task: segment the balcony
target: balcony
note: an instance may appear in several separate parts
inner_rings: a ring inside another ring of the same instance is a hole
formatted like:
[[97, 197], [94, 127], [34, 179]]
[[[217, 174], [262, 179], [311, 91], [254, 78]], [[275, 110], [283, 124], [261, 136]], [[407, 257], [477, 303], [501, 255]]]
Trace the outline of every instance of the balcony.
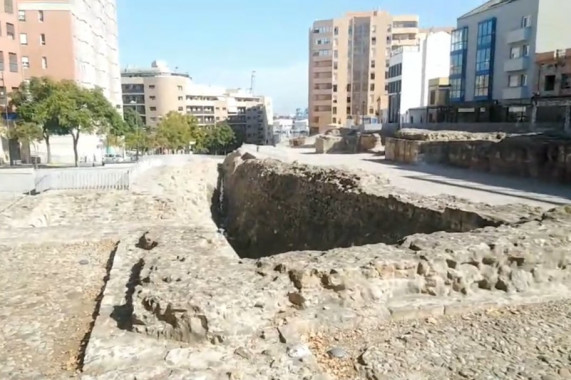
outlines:
[[510, 59], [504, 62], [504, 72], [521, 71], [528, 70], [529, 66], [529, 58], [527, 57], [520, 57], [518, 58]]
[[393, 26], [392, 30], [391, 31], [393, 35], [396, 34], [417, 34], [418, 32], [418, 27], [405, 27]]
[[523, 86], [519, 87], [514, 87], [504, 88], [503, 93], [503, 99], [507, 100], [508, 99], [517, 99], [530, 98], [530, 92], [528, 87], [526, 86]]
[[523, 27], [525, 28], [520, 28], [507, 33], [506, 39], [506, 43], [509, 44], [517, 43], [529, 40], [531, 36], [531, 27]]

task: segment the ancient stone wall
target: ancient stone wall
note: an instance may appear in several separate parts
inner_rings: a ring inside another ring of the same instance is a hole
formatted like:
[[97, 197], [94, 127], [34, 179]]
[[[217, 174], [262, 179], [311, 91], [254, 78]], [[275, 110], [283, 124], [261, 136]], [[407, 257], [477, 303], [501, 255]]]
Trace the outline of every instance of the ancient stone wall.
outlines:
[[424, 134], [424, 138], [419, 137], [419, 134], [403, 134], [396, 138], [388, 138], [385, 147], [385, 158], [389, 160], [406, 163], [416, 163], [421, 161], [455, 166], [474, 170], [554, 181], [565, 183], [571, 183], [571, 138], [561, 136], [539, 135], [520, 135], [508, 136], [492, 134], [487, 138], [476, 138], [467, 139], [463, 136], [446, 135], [443, 131], [440, 136], [430, 137], [434, 132]]
[[237, 152], [228, 157], [223, 165], [224, 177], [223, 208], [226, 231], [233, 246], [242, 257], [261, 257], [286, 251], [311, 249], [320, 250], [383, 242], [391, 244], [406, 236], [416, 233], [431, 233], [437, 231], [467, 231], [486, 226], [495, 226], [511, 221], [517, 221], [522, 213], [530, 218], [536, 211], [519, 209], [515, 212], [509, 206], [495, 207], [473, 204], [446, 197], [431, 198], [409, 194], [391, 187], [387, 181], [371, 175], [350, 173], [337, 170], [289, 164], [272, 160], [258, 160], [249, 153], [244, 156]]

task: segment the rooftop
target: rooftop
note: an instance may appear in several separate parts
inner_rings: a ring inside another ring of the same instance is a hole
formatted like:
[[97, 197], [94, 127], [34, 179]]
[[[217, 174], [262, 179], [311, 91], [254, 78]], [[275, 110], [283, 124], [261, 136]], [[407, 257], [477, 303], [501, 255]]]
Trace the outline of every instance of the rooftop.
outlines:
[[178, 68], [175, 68], [175, 70], [171, 70], [166, 62], [159, 60], [152, 61], [151, 68], [139, 68], [132, 66], [127, 66], [121, 73], [121, 77], [144, 77], [167, 76], [179, 76], [191, 78], [188, 73], [184, 72], [177, 71]]
[[519, 0], [489, 0], [489, 1], [459, 17], [459, 19], [468, 17], [476, 15], [494, 8], [502, 6], [506, 4], [514, 2]]

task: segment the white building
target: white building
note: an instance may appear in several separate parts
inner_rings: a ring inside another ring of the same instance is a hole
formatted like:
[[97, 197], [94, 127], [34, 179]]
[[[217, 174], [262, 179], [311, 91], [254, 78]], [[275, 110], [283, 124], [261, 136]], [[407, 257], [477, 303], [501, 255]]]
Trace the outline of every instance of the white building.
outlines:
[[129, 67], [121, 71], [124, 109], [131, 108], [140, 114], [145, 124], [152, 128], [156, 127], [168, 112], [179, 112], [193, 115], [197, 120], [199, 125], [212, 125], [225, 121], [232, 127], [235, 133], [247, 143], [256, 144], [268, 144], [272, 142], [273, 106], [270, 97], [254, 95], [247, 91], [240, 89], [228, 89], [218, 86], [210, 86], [196, 83], [188, 74], [169, 69], [167, 62], [155, 61], [150, 68], [140, 69]]
[[399, 122], [406, 123], [423, 122], [420, 120], [414, 120], [414, 116], [410, 115], [409, 110], [427, 106], [429, 101], [429, 81], [434, 78], [445, 77], [449, 76], [450, 60], [449, 62], [451, 35], [445, 31], [429, 32], [421, 36], [418, 46], [401, 47], [393, 52], [389, 62], [388, 82], [389, 103], [388, 122], [394, 123]]
[[[116, 0], [21, 0], [17, 2], [20, 21], [20, 39], [27, 42], [21, 46], [22, 58], [26, 58], [26, 67], [23, 71], [24, 80], [36, 76], [48, 76], [58, 80], [65, 79], [74, 81], [87, 88], [101, 87], [105, 96], [118, 111], [122, 112], [121, 78], [120, 73]], [[104, 137], [93, 135], [80, 135], [78, 150], [80, 159], [96, 160], [100, 161], [104, 151]], [[67, 135], [50, 137], [52, 159], [53, 163], [70, 163], [74, 161], [72, 137]], [[41, 162], [47, 162], [47, 148], [44, 142], [30, 145], [30, 156], [40, 157]]]

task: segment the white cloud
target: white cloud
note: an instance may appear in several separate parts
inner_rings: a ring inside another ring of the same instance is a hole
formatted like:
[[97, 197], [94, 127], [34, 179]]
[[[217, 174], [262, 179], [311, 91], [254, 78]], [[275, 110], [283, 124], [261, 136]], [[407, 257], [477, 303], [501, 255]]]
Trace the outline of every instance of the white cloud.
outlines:
[[[263, 68], [251, 68], [256, 71], [254, 89], [255, 94], [269, 96], [273, 99], [274, 112], [280, 114], [289, 113], [293, 113], [296, 108], [307, 108], [308, 80], [308, 66], [307, 62], [298, 62], [289, 65]], [[223, 70], [210, 69], [205, 71], [193, 73], [193, 78], [196, 83], [228, 87], [229, 88], [239, 88], [248, 89], [250, 86], [251, 70], [240, 69], [234, 70], [221, 69]]]

